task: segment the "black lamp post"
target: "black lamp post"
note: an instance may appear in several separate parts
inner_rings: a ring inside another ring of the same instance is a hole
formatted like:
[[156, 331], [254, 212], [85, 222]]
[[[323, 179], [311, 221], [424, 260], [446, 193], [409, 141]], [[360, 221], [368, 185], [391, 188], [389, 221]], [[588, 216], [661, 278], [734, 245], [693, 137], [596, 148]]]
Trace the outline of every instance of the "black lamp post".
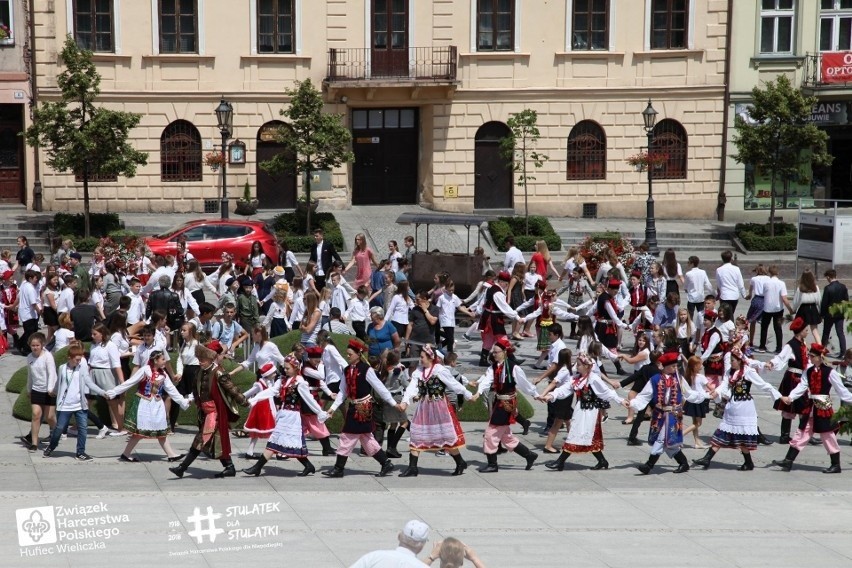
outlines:
[[227, 141], [232, 136], [233, 106], [222, 97], [219, 104], [215, 109], [215, 113], [217, 117], [217, 125], [220, 131], [222, 139], [222, 154], [225, 159], [222, 164], [222, 182], [221, 219], [229, 219], [229, 205], [226, 180], [227, 154]]
[[646, 216], [645, 241], [648, 247], [648, 252], [655, 256], [659, 256], [659, 249], [657, 241], [652, 183], [653, 156], [652, 152], [653, 148], [653, 132], [657, 116], [657, 112], [652, 106], [650, 98], [647, 107], [642, 113], [642, 116], [647, 136], [647, 159], [648, 187], [648, 196], [646, 208]]

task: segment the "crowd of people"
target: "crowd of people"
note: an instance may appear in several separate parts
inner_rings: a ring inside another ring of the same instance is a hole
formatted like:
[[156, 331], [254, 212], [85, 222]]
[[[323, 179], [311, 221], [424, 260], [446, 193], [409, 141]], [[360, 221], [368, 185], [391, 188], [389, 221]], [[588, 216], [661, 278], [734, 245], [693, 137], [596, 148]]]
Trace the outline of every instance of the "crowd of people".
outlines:
[[[852, 350], [846, 351], [844, 319], [830, 308], [849, 299], [834, 270], [826, 270], [823, 291], [809, 269], [800, 274], [792, 300], [776, 266], [758, 266], [747, 283], [727, 251], [712, 281], [695, 255], [688, 258], [685, 272], [671, 248], [658, 261], [642, 246], [629, 258], [608, 250], [593, 271], [577, 247], [569, 249], [560, 269], [542, 240], [528, 262], [510, 236], [502, 265], [493, 268], [485, 257], [482, 278], [467, 298], [457, 297], [451, 273], [437, 273], [431, 289], [411, 290], [409, 274], [415, 239], [406, 237], [402, 248], [390, 240], [385, 259], [368, 248], [365, 235], [356, 235], [351, 259], [346, 265], [319, 229], [304, 269], [285, 245], [279, 258], [268, 258], [259, 245], [238, 262], [224, 253], [220, 267], [206, 275], [183, 242], [174, 256], [149, 256], [142, 247], [132, 262], [119, 266], [96, 251], [88, 268], [67, 241], [47, 265], [22, 242], [15, 263], [5, 250], [0, 259], [3, 287], [2, 328], [29, 363], [27, 391], [32, 405], [32, 431], [21, 439], [32, 452], [38, 450], [40, 425], [46, 420], [52, 430], [43, 455], [50, 457], [76, 421], [77, 459], [90, 460], [85, 447], [88, 420], [98, 428], [98, 436], [129, 436], [119, 461], [135, 463], [134, 448], [143, 439], [157, 439], [179, 478], [200, 454], [219, 460], [223, 468], [215, 477], [235, 477], [230, 436], [249, 437], [247, 475], [260, 475], [269, 462], [293, 459], [301, 464], [300, 477], [317, 473], [305, 441], [318, 440], [324, 456], [335, 456], [335, 465], [321, 472], [332, 479], [344, 476], [349, 455], [357, 449], [376, 460], [380, 477], [393, 472], [403, 436], [408, 435], [408, 463], [399, 476], [417, 477], [423, 451], [450, 455], [455, 476], [466, 473], [466, 436], [458, 417], [460, 407], [482, 400], [490, 413], [482, 441], [483, 473], [499, 472], [498, 455], [514, 451], [529, 471], [540, 455], [517, 438], [514, 429], [529, 434], [530, 421], [519, 412], [518, 390], [547, 408], [542, 453], [554, 455], [545, 467], [561, 471], [572, 454], [593, 454], [595, 471], [608, 469], [602, 430], [612, 405], [625, 407], [628, 445], [641, 445], [639, 427], [648, 422], [649, 458], [637, 468], [647, 475], [664, 453], [677, 462], [676, 474], [691, 469], [682, 449], [687, 434], [708, 453], [691, 464], [706, 468], [722, 447], [742, 453], [742, 470], [753, 470], [752, 452], [769, 441], [760, 430], [751, 387], [767, 392], [781, 416], [780, 442], [790, 445], [785, 459], [774, 462], [786, 471], [816, 433], [831, 458], [825, 473], [841, 472], [830, 391], [852, 403], [844, 381]], [[186, 453], [175, 452], [169, 441], [182, 409], [197, 408], [197, 434]], [[481, 341], [475, 375], [460, 373], [456, 326], [468, 341]], [[712, 405], [720, 422], [706, 447], [699, 431]], [[271, 339], [295, 329], [301, 335], [290, 353], [282, 353]], [[529, 339], [539, 357], [530, 365], [515, 356], [518, 345]], [[335, 450], [326, 422], [338, 411], [345, 414]], [[232, 380], [243, 369], [256, 373], [256, 381], [242, 393]], [[88, 402], [97, 396], [107, 399], [109, 422], [103, 423]], [[770, 326], [777, 342], [771, 361], [759, 362], [753, 354], [766, 352]], [[760, 377], [767, 370], [786, 371], [777, 389]], [[68, 360], [57, 370], [51, 354], [68, 345]], [[784, 309], [791, 315], [792, 339], [783, 343]], [[249, 409], [246, 421], [236, 429], [240, 406]], [[341, 350], [334, 343], [340, 333], [352, 336]], [[568, 431], [562, 447], [553, 445], [564, 427]], [[234, 359], [237, 367], [226, 373], [223, 360]], [[828, 351], [833, 329], [839, 351]], [[356, 269], [351, 285], [345, 276]]]

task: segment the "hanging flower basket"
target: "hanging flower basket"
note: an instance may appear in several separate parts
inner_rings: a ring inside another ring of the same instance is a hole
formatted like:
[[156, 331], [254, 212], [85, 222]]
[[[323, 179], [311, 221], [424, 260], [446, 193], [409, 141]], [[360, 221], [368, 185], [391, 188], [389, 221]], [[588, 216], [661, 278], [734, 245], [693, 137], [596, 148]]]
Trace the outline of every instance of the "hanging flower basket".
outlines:
[[221, 166], [225, 163], [225, 155], [220, 152], [211, 152], [206, 154], [204, 158], [205, 165], [211, 168], [212, 172], [217, 172]]
[[11, 31], [8, 26], [4, 24], [0, 24], [0, 41], [5, 41], [11, 39]]
[[648, 153], [644, 152], [639, 152], [639, 153], [629, 157], [626, 162], [640, 172], [647, 171], [649, 165], [655, 169], [661, 169], [669, 159], [668, 155], [663, 152], [652, 152]]

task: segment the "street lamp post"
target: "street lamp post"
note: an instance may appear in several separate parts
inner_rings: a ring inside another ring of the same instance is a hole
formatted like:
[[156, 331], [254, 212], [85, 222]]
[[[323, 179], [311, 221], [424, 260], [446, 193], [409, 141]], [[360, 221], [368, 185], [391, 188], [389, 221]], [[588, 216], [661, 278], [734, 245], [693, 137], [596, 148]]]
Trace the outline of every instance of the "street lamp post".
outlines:
[[220, 131], [221, 137], [222, 156], [225, 158], [222, 164], [222, 195], [220, 211], [222, 219], [229, 219], [229, 204], [227, 186], [226, 170], [228, 157], [227, 156], [227, 141], [232, 136], [233, 106], [222, 97], [218, 106], [216, 107], [215, 112], [217, 119], [217, 125]]
[[647, 160], [648, 186], [648, 195], [646, 207], [646, 216], [645, 241], [648, 247], [648, 252], [655, 256], [659, 256], [659, 250], [656, 231], [652, 180], [653, 158], [653, 132], [657, 116], [657, 112], [652, 106], [651, 100], [649, 99], [647, 108], [642, 112], [642, 116], [647, 137]]

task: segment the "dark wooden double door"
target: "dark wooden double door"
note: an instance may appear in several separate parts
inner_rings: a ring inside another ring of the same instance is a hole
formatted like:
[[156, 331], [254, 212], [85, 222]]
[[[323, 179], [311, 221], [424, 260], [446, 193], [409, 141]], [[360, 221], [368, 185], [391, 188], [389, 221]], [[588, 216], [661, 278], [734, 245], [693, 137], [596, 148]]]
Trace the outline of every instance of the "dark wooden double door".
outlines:
[[353, 146], [355, 158], [353, 169], [353, 205], [379, 204], [416, 204], [417, 200], [419, 139], [418, 116], [417, 109], [353, 109]]
[[24, 198], [24, 176], [23, 139], [19, 134], [23, 129], [23, 114], [24, 106], [16, 104], [0, 104], [0, 201], [10, 203], [22, 203]]
[[263, 125], [258, 131], [257, 140], [257, 162], [256, 181], [258, 204], [259, 209], [286, 209], [295, 208], [297, 195], [297, 178], [293, 170], [273, 175], [262, 169], [260, 165], [279, 155], [284, 155], [286, 160], [292, 164], [295, 160], [295, 155], [292, 149], [276, 140], [277, 129], [289, 127], [281, 121], [273, 121]]

